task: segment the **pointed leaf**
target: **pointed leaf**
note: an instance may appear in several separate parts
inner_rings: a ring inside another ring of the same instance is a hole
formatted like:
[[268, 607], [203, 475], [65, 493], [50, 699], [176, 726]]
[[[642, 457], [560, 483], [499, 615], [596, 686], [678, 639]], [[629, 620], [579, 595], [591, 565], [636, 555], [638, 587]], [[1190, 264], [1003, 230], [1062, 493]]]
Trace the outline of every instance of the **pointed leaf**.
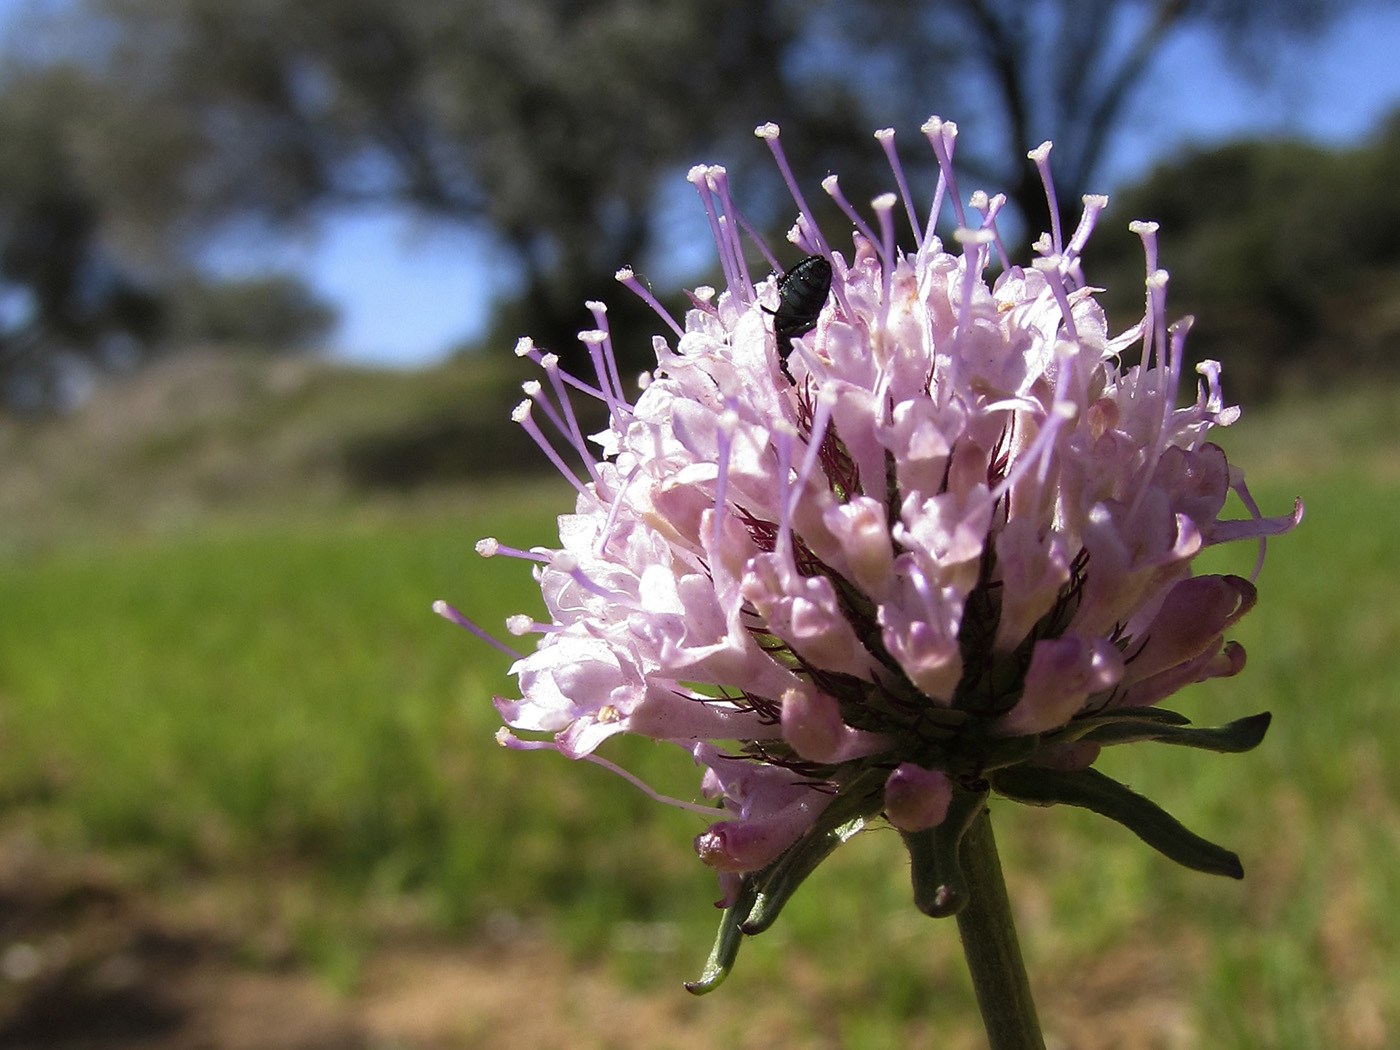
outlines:
[[1159, 707], [1128, 707], [1102, 713], [1094, 717], [1104, 721], [1112, 721], [1122, 719], [1140, 720], [1175, 725], [1190, 725], [1190, 719], [1178, 712]]
[[1089, 809], [1122, 824], [1164, 855], [1184, 866], [1208, 873], [1243, 878], [1243, 870], [1237, 855], [1194, 834], [1153, 802], [1093, 768], [1069, 772], [1058, 770], [1017, 767], [992, 773], [989, 778], [995, 790], [1011, 799], [1035, 805], [1069, 804]]
[[733, 966], [742, 940], [741, 921], [751, 910], [755, 894], [753, 880], [750, 876], [744, 878], [738, 897], [734, 903], [724, 911], [715, 943], [701, 975], [697, 980], [685, 983], [686, 990], [697, 996], [707, 994], [719, 986], [728, 975]]
[[883, 803], [883, 786], [888, 774], [884, 768], [873, 767], [864, 770], [840, 788], [836, 797], [816, 819], [812, 827], [769, 866], [753, 874], [755, 897], [750, 913], [741, 922], [741, 931], [746, 934], [758, 934], [768, 929], [802, 881], [833, 851], [863, 828], [868, 819], [879, 813]]
[[1083, 739], [1103, 727], [1127, 723], [1150, 726], [1161, 725], [1187, 726], [1191, 721], [1184, 716], [1164, 708], [1147, 707], [1143, 708], [1127, 708], [1104, 712], [1095, 715], [1076, 718], [1063, 728], [1046, 736], [1046, 742], [1059, 744], [1068, 743]]
[[862, 829], [867, 821], [866, 817], [858, 816], [834, 828], [813, 828], [774, 862], [754, 877], [756, 891], [750, 911], [740, 924], [740, 931], [747, 935], [756, 935], [770, 928], [783, 907], [801, 884], [834, 850]]
[[1086, 740], [1106, 745], [1148, 740], [1224, 753], [1239, 753], [1251, 750], [1261, 742], [1271, 722], [1271, 713], [1265, 712], [1213, 728], [1196, 728], [1125, 721], [1099, 726], [1082, 738]]

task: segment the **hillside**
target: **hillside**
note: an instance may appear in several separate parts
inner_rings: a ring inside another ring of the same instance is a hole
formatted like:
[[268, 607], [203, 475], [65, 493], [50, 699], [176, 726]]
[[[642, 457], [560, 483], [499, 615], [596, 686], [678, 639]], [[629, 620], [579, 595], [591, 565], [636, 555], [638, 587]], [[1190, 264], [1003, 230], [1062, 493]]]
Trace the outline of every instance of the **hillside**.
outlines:
[[210, 512], [325, 506], [383, 491], [408, 491], [489, 480], [507, 471], [533, 470], [543, 459], [508, 417], [531, 367], [507, 354], [456, 359], [426, 371], [404, 372], [346, 367], [311, 358], [280, 359], [208, 350], [174, 356], [102, 386], [84, 405], [61, 417], [0, 420], [0, 534], [38, 538], [109, 527], [172, 528]]

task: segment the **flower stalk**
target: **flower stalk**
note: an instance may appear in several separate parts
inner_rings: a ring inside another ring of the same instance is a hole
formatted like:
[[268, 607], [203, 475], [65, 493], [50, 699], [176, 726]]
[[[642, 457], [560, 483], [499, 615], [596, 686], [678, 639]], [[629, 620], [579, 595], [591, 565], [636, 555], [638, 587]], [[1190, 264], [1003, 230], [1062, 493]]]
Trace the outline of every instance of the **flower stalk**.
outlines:
[[970, 890], [966, 905], [957, 914], [957, 924], [990, 1050], [1046, 1050], [1020, 948], [988, 811], [984, 807], [962, 839], [961, 855], [964, 875]]

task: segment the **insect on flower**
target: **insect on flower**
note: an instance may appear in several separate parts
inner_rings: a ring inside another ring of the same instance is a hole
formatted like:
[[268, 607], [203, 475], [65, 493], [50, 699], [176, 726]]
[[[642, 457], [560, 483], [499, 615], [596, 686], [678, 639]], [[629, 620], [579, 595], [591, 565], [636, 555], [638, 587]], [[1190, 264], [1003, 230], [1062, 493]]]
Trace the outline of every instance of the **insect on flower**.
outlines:
[[777, 339], [780, 365], [784, 374], [790, 382], [795, 382], [787, 366], [787, 359], [791, 351], [791, 340], [810, 331], [816, 326], [819, 314], [829, 295], [832, 278], [832, 267], [828, 259], [820, 255], [810, 255], [783, 274], [778, 283], [779, 306], [772, 311], [774, 332]]

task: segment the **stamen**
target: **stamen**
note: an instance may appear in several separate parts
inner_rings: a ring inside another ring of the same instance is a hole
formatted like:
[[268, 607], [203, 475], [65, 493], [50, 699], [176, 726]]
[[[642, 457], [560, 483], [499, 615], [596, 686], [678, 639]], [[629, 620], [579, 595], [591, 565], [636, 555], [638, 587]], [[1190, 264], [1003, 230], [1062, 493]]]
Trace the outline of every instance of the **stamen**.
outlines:
[[1131, 232], [1139, 236], [1143, 242], [1146, 256], [1146, 272], [1150, 274], [1157, 269], [1157, 251], [1156, 234], [1160, 225], [1154, 221], [1132, 220], [1128, 227]]
[[648, 288], [642, 284], [630, 267], [623, 267], [616, 271], [614, 275], [615, 279], [629, 289], [651, 307], [656, 314], [671, 328], [678, 338], [684, 336], [684, 331], [671, 314], [662, 305]]
[[[1076, 360], [1082, 347], [1077, 331], [1064, 282], [1064, 260], [1062, 256], [1052, 256], [1033, 260], [1032, 266], [1043, 274], [1061, 312], [1066, 336], [1063, 352], [1058, 341], [1053, 351], [1057, 360], [1054, 395], [1056, 404], [1070, 401], [1075, 396], [1071, 389], [1076, 370]], [[1048, 462], [1042, 465], [1042, 481], [1048, 466]]]
[[817, 247], [817, 243], [812, 234], [812, 226], [805, 215], [799, 215], [797, 219], [785, 234], [786, 240], [807, 255], [820, 254]]
[[626, 489], [642, 470], [642, 463], [638, 462], [623, 480], [617, 491], [611, 497], [612, 503], [607, 517], [599, 533], [594, 547], [595, 553], [601, 553], [606, 547], [618, 517], [626, 502], [623, 498]]
[[559, 401], [566, 417], [572, 444], [578, 449], [594, 480], [598, 480], [594, 458], [586, 442], [564, 385], [565, 378], [559, 368], [557, 355], [549, 354], [543, 356], [541, 363]]
[[620, 419], [630, 414], [630, 408], [622, 398], [620, 392], [613, 387], [610, 372], [616, 372], [615, 365], [610, 370], [605, 355], [605, 346], [608, 342], [607, 332], [595, 329], [578, 332], [578, 338], [588, 350], [598, 382], [604, 393], [604, 401], [610, 413]]
[[1083, 198], [1084, 208], [1080, 221], [1065, 253], [1067, 257], [1078, 259], [1092, 231], [1101, 212], [1108, 206], [1109, 199], [1106, 195], [1086, 194]]
[[851, 317], [854, 313], [846, 296], [846, 281], [849, 271], [843, 258], [838, 254], [834, 254], [829, 257], [833, 270], [833, 279], [831, 287], [831, 293], [838, 307], [837, 316], [847, 318]]
[[1143, 463], [1141, 484], [1131, 506], [1130, 515], [1136, 513], [1151, 486], [1153, 473], [1172, 436], [1172, 419], [1175, 412], [1176, 393], [1179, 388], [1180, 376], [1184, 355], [1184, 342], [1190, 327], [1190, 318], [1170, 325], [1170, 352], [1165, 381], [1162, 385], [1160, 407], [1161, 411], [1151, 449]]
[[[956, 351], [975, 319], [973, 308], [973, 289], [981, 284], [982, 248], [991, 240], [990, 231], [960, 227], [954, 231], [954, 238], [963, 248], [963, 269], [960, 290], [961, 297], [959, 318], [953, 339], [955, 349], [949, 356], [945, 381], [942, 385], [947, 393], [957, 389], [961, 354]], [[940, 404], [948, 403], [945, 395]]]
[[752, 226], [743, 214], [736, 209], [735, 218], [743, 230], [747, 233], [757, 246], [772, 270], [781, 272], [783, 267], [759, 231]]
[[930, 214], [927, 237], [931, 239], [945, 193], [951, 198], [957, 227], [968, 227], [957, 188], [952, 165], [953, 149], [957, 133], [957, 125], [953, 122], [944, 120], [937, 116], [931, 116], [921, 128], [932, 146], [940, 169], [940, 176]]
[[594, 300], [585, 303], [593, 315], [598, 331], [603, 332], [602, 348], [612, 385], [619, 403], [630, 413], [631, 406], [626, 397], [611, 340], [609, 327], [606, 314], [607, 308], [605, 302]]
[[543, 392], [542, 386], [537, 380], [527, 380], [522, 384], [522, 389], [531, 400], [542, 408], [551, 423], [559, 433], [574, 449], [579, 455], [591, 478], [595, 483], [599, 480], [594, 459], [590, 454], [580, 434], [570, 430], [569, 426], [555, 409]]
[[475, 543], [475, 550], [478, 555], [485, 558], [495, 557], [499, 555], [544, 563], [548, 563], [550, 559], [549, 555], [540, 551], [528, 551], [508, 546], [499, 542], [495, 537], [485, 537]]
[[465, 629], [483, 641], [515, 660], [521, 660], [523, 656], [491, 635], [466, 617], [451, 605], [442, 600], [436, 600], [432, 606], [432, 612]]
[[734, 260], [732, 246], [716, 205], [714, 193], [709, 176], [710, 166], [704, 165], [696, 165], [689, 170], [687, 178], [697, 188], [711, 228], [712, 236], [716, 246], [722, 271], [728, 288], [733, 291], [739, 287], [738, 269]]
[[[1160, 268], [1148, 274], [1147, 283], [1149, 306], [1149, 313], [1152, 318], [1152, 344], [1157, 377], [1154, 391], [1158, 397], [1164, 396], [1163, 385], [1168, 365], [1167, 348], [1167, 328], [1165, 320], [1165, 309], [1166, 289], [1169, 278], [1168, 272]], [[1149, 366], [1145, 360], [1142, 365], [1145, 372]]]
[[982, 229], [990, 231], [993, 237], [993, 242], [1003, 271], [1009, 270], [1011, 266], [1010, 258], [999, 232], [996, 219], [1000, 211], [1007, 201], [1006, 195], [1001, 193], [988, 197], [985, 191], [977, 190], [971, 195], [969, 206], [983, 215]]
[[[686, 289], [685, 293], [694, 307], [714, 317], [718, 317], [718, 311], [713, 302], [716, 292], [712, 286], [702, 285], [692, 289]], [[776, 270], [782, 267], [775, 266]]]
[[560, 625], [549, 623], [541, 623], [524, 613], [510, 615], [506, 620], [507, 629], [513, 636], [522, 637], [531, 633], [545, 634], [556, 633], [562, 629]]
[[585, 574], [579, 565], [577, 555], [568, 551], [557, 551], [550, 561], [551, 569], [567, 574], [583, 589], [631, 611], [644, 611], [640, 603], [635, 599], [623, 592], [608, 589], [597, 583]]
[[[713, 819], [717, 812], [714, 806], [685, 801], [657, 792], [639, 778], [622, 767], [593, 753], [575, 754], [566, 757], [588, 761], [619, 776], [655, 801], [669, 805]], [[519, 751], [552, 751], [564, 755], [561, 745], [555, 740], [526, 740], [518, 737], [503, 725], [495, 734], [495, 739], [500, 746]]]
[[813, 215], [803, 197], [786, 159], [779, 140], [780, 130], [776, 123], [769, 122], [755, 128], [755, 135], [766, 142], [775, 160], [793, 198], [799, 207], [799, 226], [805, 220], [812, 237], [814, 253], [830, 256], [831, 251], [815, 222]]
[[[725, 227], [725, 232], [731, 237], [733, 254], [741, 281], [738, 290], [740, 300], [746, 305], [754, 300], [754, 289], [743, 250], [742, 242], [734, 221], [739, 219], [738, 210], [731, 199], [726, 169], [721, 166], [715, 166], [710, 169], [709, 181], [711, 186], [719, 196], [724, 216], [732, 219]], [[746, 225], [740, 221], [739, 227]]]
[[564, 478], [570, 482], [579, 493], [594, 502], [598, 502], [597, 496], [589, 491], [557, 453], [532, 418], [531, 413], [533, 402], [527, 399], [520, 403], [512, 413], [511, 419], [522, 426]]
[[1048, 257], [1033, 260], [1032, 267], [1044, 274], [1047, 284], [1060, 308], [1067, 336], [1077, 347], [1080, 343], [1073, 317], [1064, 280], [1065, 260], [1063, 256], [1053, 255]]
[[1161, 413], [1149, 467], [1157, 462], [1173, 434], [1172, 422], [1184, 358], [1184, 343], [1193, 319], [1188, 317], [1172, 324], [1168, 329], [1170, 350], [1161, 399]]
[[653, 800], [713, 819], [717, 812], [714, 806], [685, 801], [658, 792], [642, 780], [619, 765], [590, 752], [577, 757], [580, 757], [616, 774], [640, 790]]
[[1038, 465], [1037, 476], [1037, 488], [1028, 503], [1036, 503], [1048, 477], [1048, 469], [1058, 432], [1063, 425], [1074, 419], [1077, 413], [1076, 407], [1068, 401], [1056, 401], [1046, 415], [1038, 432], [1028, 448], [1024, 449], [1009, 465], [1006, 475], [989, 494], [989, 501], [993, 505], [1009, 492], [1030, 470], [1032, 466]]
[[1049, 163], [1049, 157], [1053, 143], [1047, 140], [1027, 154], [1028, 158], [1034, 162], [1038, 170], [1044, 187], [1050, 214], [1051, 228], [1051, 240], [1054, 254], [1059, 255], [1063, 254], [1062, 235], [1057, 200]]
[[1156, 234], [1159, 227], [1156, 222], [1135, 220], [1129, 223], [1129, 230], [1139, 236], [1144, 246], [1145, 258], [1145, 295], [1142, 362], [1141, 367], [1144, 375], [1150, 366], [1151, 352], [1155, 337], [1156, 320], [1153, 293], [1151, 282], [1152, 275], [1157, 272], [1157, 251]]
[[921, 227], [917, 219], [908, 185], [898, 158], [894, 142], [895, 132], [893, 128], [885, 128], [875, 131], [874, 136], [880, 143], [890, 163], [915, 239], [916, 250], [922, 249], [923, 238]]
[[897, 199], [894, 193], [885, 193], [874, 198], [871, 203], [880, 225], [881, 237], [877, 243], [880, 249], [882, 264], [881, 298], [877, 330], [883, 332], [887, 329], [889, 313], [891, 306], [891, 292], [893, 275], [896, 265], [892, 211]]
[[1219, 362], [1207, 358], [1196, 365], [1196, 370], [1203, 378], [1203, 382], [1199, 384], [1198, 409], [1202, 419], [1219, 426], [1230, 426], [1239, 420], [1241, 411], [1237, 405], [1226, 409], [1220, 383], [1221, 368]]
[[1193, 317], [1188, 315], [1176, 321], [1169, 327], [1170, 347], [1169, 381], [1167, 385], [1167, 396], [1163, 398], [1162, 429], [1164, 433], [1168, 432], [1172, 415], [1175, 409], [1176, 396], [1180, 388], [1180, 381], [1185, 357], [1184, 342], [1194, 321]]
[[1082, 197], [1084, 208], [1078, 225], [1065, 252], [1065, 275], [1067, 283], [1072, 290], [1076, 290], [1086, 285], [1081, 262], [1081, 253], [1095, 225], [1099, 215], [1108, 203], [1108, 198], [1103, 195], [1086, 194]]
[[873, 244], [878, 244], [879, 240], [869, 226], [849, 202], [840, 189], [838, 176], [833, 173], [825, 177], [821, 183], [822, 188], [832, 199], [862, 235]]
[[[532, 338], [525, 336], [518, 338], [514, 351], [517, 357], [529, 359], [547, 370], [552, 366], [548, 363], [552, 360], [557, 368], [557, 355], [550, 353], [542, 353], [535, 345]], [[564, 371], [561, 378], [576, 389], [598, 400], [606, 402], [606, 397], [602, 391], [591, 386]]]

